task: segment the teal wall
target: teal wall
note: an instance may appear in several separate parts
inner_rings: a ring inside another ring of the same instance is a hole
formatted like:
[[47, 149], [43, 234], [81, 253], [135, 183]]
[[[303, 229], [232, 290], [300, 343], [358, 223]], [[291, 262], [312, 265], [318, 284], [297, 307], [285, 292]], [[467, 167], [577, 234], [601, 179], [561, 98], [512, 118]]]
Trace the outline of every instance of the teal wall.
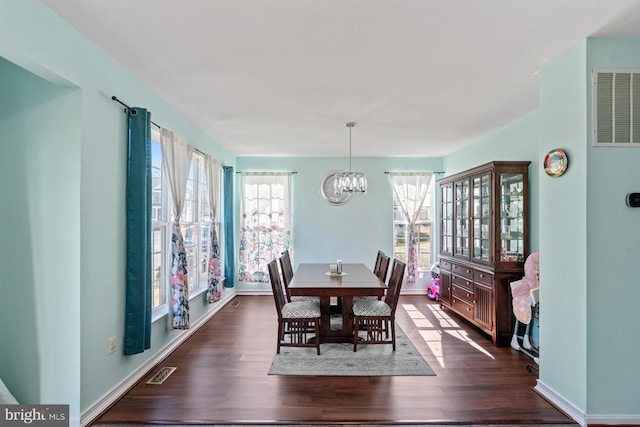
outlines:
[[543, 68], [540, 78], [539, 135], [539, 159], [543, 159], [546, 153], [555, 148], [563, 148], [569, 156], [568, 170], [562, 177], [554, 178], [542, 173], [539, 180], [540, 190], [539, 206], [540, 214], [540, 296], [541, 300], [540, 343], [542, 350], [540, 365], [540, 381], [568, 400], [582, 412], [586, 412], [586, 318], [587, 314], [586, 299], [587, 280], [586, 269], [587, 209], [586, 117], [587, 109], [586, 100], [585, 41]]
[[[325, 157], [271, 157], [267, 158], [237, 157], [237, 171], [297, 171], [293, 177], [292, 194], [294, 220], [293, 227], [293, 257], [294, 269], [300, 262], [334, 262], [339, 258], [344, 262], [361, 262], [373, 268], [377, 249], [393, 254], [393, 230], [392, 226], [393, 200], [392, 186], [385, 172], [414, 171], [439, 172], [443, 166], [443, 158], [352, 158], [353, 169], [367, 174], [368, 194], [356, 194], [346, 204], [339, 206], [328, 205], [320, 196], [320, 183], [325, 173], [337, 169], [348, 169], [348, 159]], [[270, 292], [269, 286], [265, 284], [238, 283], [238, 291]], [[403, 284], [403, 292], [427, 288], [425, 283]], [[235, 211], [240, 215], [239, 201]], [[240, 176], [236, 187], [240, 189]]]
[[[2, 232], [16, 240], [15, 249], [4, 243], [0, 266], [10, 279], [0, 283], [2, 295], [8, 294], [15, 303], [3, 305], [0, 317], [7, 324], [20, 326], [2, 333], [15, 345], [2, 347], [0, 369], [3, 380], [21, 401], [33, 403], [71, 403], [71, 418], [77, 423], [81, 413], [101, 399], [183, 332], [166, 330], [166, 317], [153, 324], [151, 350], [139, 355], [126, 357], [121, 354], [124, 310], [125, 238], [126, 117], [121, 106], [109, 99], [114, 94], [130, 105], [149, 108], [155, 122], [173, 131], [202, 151], [212, 154], [226, 165], [235, 165], [235, 157], [200, 130], [107, 55], [96, 47], [38, 0], [1, 0], [0, 5], [0, 50], [2, 78], [0, 98], [0, 125], [2, 129], [2, 180], [0, 186], [3, 201], [11, 200], [9, 216], [15, 222], [1, 221]], [[202, 296], [191, 302], [191, 321], [195, 322], [214, 307], [206, 304]], [[107, 339], [117, 336], [117, 353], [107, 355]]]
[[[588, 214], [587, 221], [587, 311], [587, 377], [589, 414], [640, 414], [640, 402], [638, 388], [640, 381], [640, 371], [637, 367], [637, 359], [640, 352], [640, 310], [636, 302], [640, 300], [640, 288], [637, 274], [640, 255], [640, 209], [629, 208], [625, 204], [626, 193], [640, 192], [640, 147], [626, 148], [591, 147], [592, 133], [591, 110], [589, 113], [587, 162], [588, 166], [586, 210]], [[640, 38], [627, 39], [588, 39], [587, 50], [588, 95], [591, 96], [591, 69], [596, 68], [629, 68], [640, 69]], [[603, 383], [612, 386], [602, 387]]]
[[0, 354], [0, 375], [18, 401], [62, 404], [79, 401], [80, 393], [79, 351], [80, 329], [80, 138], [79, 122], [81, 97], [78, 89], [53, 85], [16, 66], [0, 57], [0, 197], [2, 208], [0, 259], [2, 307], [0, 311], [0, 340], [2, 347]]
[[[37, 0], [1, 0], [0, 9], [0, 197], [4, 200], [0, 260], [4, 280], [0, 284], [4, 303], [0, 321], [12, 326], [1, 331], [0, 376], [20, 401], [35, 403], [70, 403], [74, 420], [183, 332], [167, 332], [164, 319], [154, 323], [152, 349], [138, 356], [121, 356], [124, 302], [124, 252], [125, 116], [120, 106], [109, 99], [112, 94], [131, 104], [149, 108], [155, 121], [237, 170], [293, 170], [295, 262], [329, 262], [337, 258], [372, 265], [377, 248], [391, 252], [391, 194], [386, 171], [415, 170], [442, 170], [442, 158], [356, 158], [352, 164], [369, 175], [370, 191], [339, 207], [329, 206], [319, 198], [320, 177], [347, 159], [321, 158], [238, 158], [233, 156]], [[636, 266], [638, 257], [637, 236], [640, 212], [624, 206], [624, 195], [638, 189], [640, 150], [590, 147], [590, 74], [593, 67], [640, 67], [640, 39], [589, 39], [548, 64], [540, 74], [540, 108], [446, 158], [447, 175], [492, 160], [530, 160], [532, 250], [541, 251], [541, 341], [540, 382], [586, 414], [640, 416], [636, 387], [640, 380], [635, 361], [639, 352]], [[568, 172], [560, 178], [550, 178], [541, 171], [543, 154], [555, 147], [565, 148], [571, 157]], [[212, 308], [196, 298], [192, 303], [192, 322]], [[107, 356], [106, 345], [109, 337], [118, 336], [118, 353]], [[262, 291], [258, 285], [238, 284], [239, 290]]]
[[[640, 296], [636, 274], [639, 251], [637, 235], [640, 231], [640, 212], [625, 206], [624, 198], [627, 193], [640, 191], [640, 151], [636, 148], [591, 148], [591, 69], [596, 68], [640, 68], [640, 38], [628, 39], [591, 39], [583, 41], [545, 67], [540, 74], [539, 108], [499, 130], [446, 157], [446, 175], [452, 174], [491, 160], [531, 160], [530, 172], [531, 200], [531, 250], [539, 250], [541, 267], [540, 382], [546, 389], [594, 422], [627, 423], [640, 417], [637, 385], [640, 381], [640, 372], [636, 367], [636, 357], [640, 350], [640, 343], [637, 338], [640, 320], [635, 302]], [[563, 148], [569, 155], [569, 170], [560, 178], [549, 178], [543, 171], [541, 163], [546, 153], [555, 148]]]

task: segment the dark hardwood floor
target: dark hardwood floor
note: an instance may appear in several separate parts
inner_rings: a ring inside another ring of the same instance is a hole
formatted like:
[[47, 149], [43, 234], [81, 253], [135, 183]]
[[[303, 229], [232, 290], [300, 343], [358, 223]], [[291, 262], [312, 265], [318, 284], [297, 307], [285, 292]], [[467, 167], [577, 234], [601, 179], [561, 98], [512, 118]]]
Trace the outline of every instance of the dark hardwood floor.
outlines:
[[[495, 348], [489, 338], [460, 318], [423, 296], [401, 296], [396, 320], [436, 373], [436, 376], [352, 377], [274, 376], [267, 375], [276, 347], [277, 320], [272, 296], [237, 296], [108, 410], [93, 425], [146, 423], [151, 424], [286, 424], [293, 425], [334, 424], [576, 424], [532, 390], [537, 377], [526, 369], [531, 360], [509, 347]], [[174, 366], [178, 368], [162, 385], [146, 385], [146, 381], [162, 366]]]

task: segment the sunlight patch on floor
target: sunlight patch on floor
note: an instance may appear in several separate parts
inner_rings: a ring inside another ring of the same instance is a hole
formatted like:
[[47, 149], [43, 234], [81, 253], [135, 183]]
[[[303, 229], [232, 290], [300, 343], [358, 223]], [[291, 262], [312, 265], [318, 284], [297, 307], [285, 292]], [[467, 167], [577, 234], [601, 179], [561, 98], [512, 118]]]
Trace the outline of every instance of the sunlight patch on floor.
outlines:
[[403, 307], [416, 326], [419, 328], [433, 328], [433, 323], [426, 318], [414, 305], [410, 304], [404, 304]]
[[493, 359], [495, 359], [495, 357], [485, 349], [470, 338], [465, 330], [460, 328], [438, 305], [429, 304], [428, 307], [434, 315], [438, 316], [448, 323], [455, 324], [455, 330], [445, 329], [444, 332], [455, 338], [465, 342], [482, 353], [483, 353]]
[[468, 344], [482, 353], [483, 353], [493, 359], [495, 359], [495, 357], [485, 349], [474, 341], [468, 337], [466, 331], [462, 330], [445, 330], [444, 332], [453, 337]]
[[441, 367], [445, 367], [445, 359], [443, 345], [443, 333], [448, 335], [469, 345], [492, 359], [496, 359], [492, 354], [470, 338], [467, 332], [463, 329], [446, 313], [437, 304], [428, 304], [427, 307], [440, 325], [438, 330], [431, 321], [413, 304], [403, 304], [402, 307], [407, 314], [418, 328], [420, 335]]
[[449, 316], [441, 309], [439, 305], [429, 304], [427, 307], [431, 310], [433, 314], [438, 320], [442, 328], [460, 328], [460, 326]]
[[441, 367], [445, 368], [445, 363], [443, 351], [442, 340], [442, 335], [441, 331], [435, 330], [419, 330], [421, 336], [438, 362]]

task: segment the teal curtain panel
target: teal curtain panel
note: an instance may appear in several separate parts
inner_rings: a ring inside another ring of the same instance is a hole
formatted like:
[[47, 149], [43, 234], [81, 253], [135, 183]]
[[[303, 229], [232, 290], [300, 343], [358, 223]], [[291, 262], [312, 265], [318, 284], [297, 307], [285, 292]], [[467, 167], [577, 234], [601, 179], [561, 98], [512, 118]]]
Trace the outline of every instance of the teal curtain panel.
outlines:
[[224, 217], [225, 243], [225, 261], [224, 259], [225, 266], [224, 270], [225, 278], [225, 287], [234, 287], [234, 267], [235, 262], [234, 249], [233, 208], [233, 194], [234, 188], [233, 184], [234, 176], [234, 172], [233, 167], [225, 166], [224, 169]]
[[150, 348], [152, 300], [151, 230], [151, 145], [150, 112], [142, 108], [135, 107], [127, 109], [128, 119], [127, 178], [126, 187], [126, 285], [125, 324], [123, 354], [128, 355], [140, 353]]

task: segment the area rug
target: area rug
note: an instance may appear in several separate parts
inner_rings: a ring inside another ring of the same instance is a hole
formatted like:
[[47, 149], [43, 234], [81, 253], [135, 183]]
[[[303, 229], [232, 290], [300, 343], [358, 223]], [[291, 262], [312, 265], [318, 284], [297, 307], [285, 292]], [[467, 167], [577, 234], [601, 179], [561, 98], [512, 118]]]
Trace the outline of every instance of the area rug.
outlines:
[[357, 353], [353, 351], [353, 343], [326, 343], [320, 345], [321, 355], [317, 355], [316, 348], [281, 347], [281, 354], [275, 354], [268, 375], [333, 376], [432, 376], [436, 374], [397, 324], [396, 327], [396, 352], [392, 351], [392, 345], [358, 345]]

